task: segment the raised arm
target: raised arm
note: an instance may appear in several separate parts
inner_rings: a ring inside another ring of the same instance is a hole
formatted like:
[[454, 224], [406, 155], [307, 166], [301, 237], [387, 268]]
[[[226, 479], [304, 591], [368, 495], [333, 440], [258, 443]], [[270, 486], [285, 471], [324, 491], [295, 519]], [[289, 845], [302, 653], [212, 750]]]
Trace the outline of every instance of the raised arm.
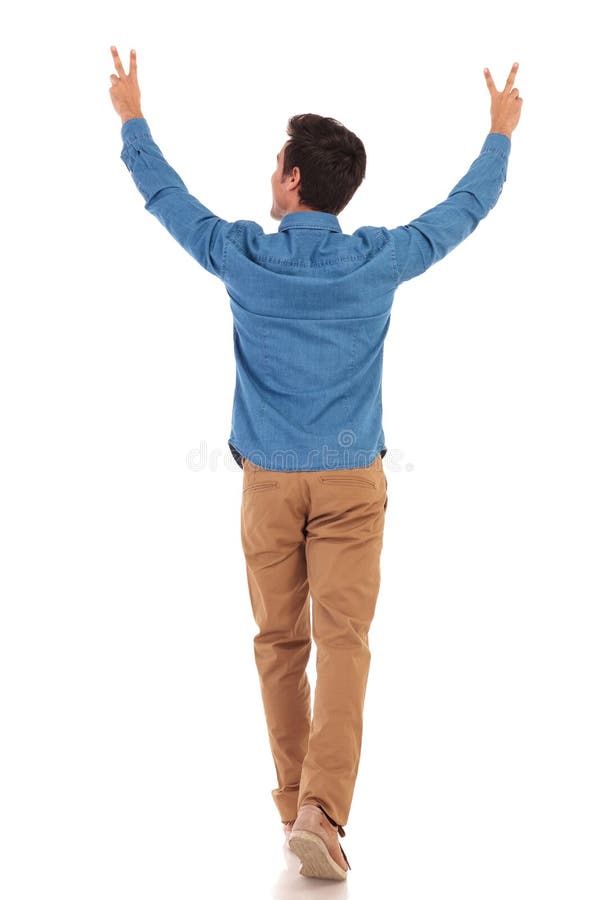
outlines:
[[141, 110], [141, 99], [137, 76], [137, 64], [135, 51], [131, 50], [130, 71], [126, 76], [115, 46], [110, 49], [119, 76], [111, 75], [112, 85], [110, 92], [114, 108], [121, 118], [121, 132], [123, 147], [120, 155], [145, 201], [145, 209], [154, 215], [184, 249], [210, 273], [222, 278], [226, 238], [236, 225], [218, 217], [189, 192], [181, 177], [167, 162], [151, 134], [148, 123]]
[[487, 68], [484, 72], [492, 100], [492, 125], [479, 154], [466, 173], [454, 187], [446, 199], [407, 224], [390, 230], [395, 250], [398, 284], [415, 277], [440, 260], [472, 233], [479, 223], [495, 205], [503, 189], [511, 146], [511, 136], [520, 116], [522, 99], [513, 85], [518, 65], [514, 63], [503, 91], [498, 93]]

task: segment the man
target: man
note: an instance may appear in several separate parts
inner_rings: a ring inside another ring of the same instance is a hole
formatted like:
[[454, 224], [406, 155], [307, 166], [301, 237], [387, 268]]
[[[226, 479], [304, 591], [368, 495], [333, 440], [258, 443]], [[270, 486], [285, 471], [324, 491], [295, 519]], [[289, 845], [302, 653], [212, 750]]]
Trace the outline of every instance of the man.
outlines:
[[[224, 281], [233, 315], [236, 382], [229, 448], [243, 471], [241, 536], [253, 613], [259, 630], [254, 639], [255, 656], [278, 786], [272, 793], [292, 850], [302, 859], [302, 875], [343, 880], [350, 865], [338, 839], [348, 818], [360, 757], [363, 709], [370, 659], [368, 637], [380, 584], [380, 561], [388, 487], [381, 460], [386, 451], [382, 422], [381, 385], [383, 350], [395, 291], [400, 284], [424, 272], [464, 240], [495, 205], [505, 182], [512, 133], [520, 117], [522, 99], [514, 85], [518, 64], [513, 65], [503, 90], [498, 92], [488, 69], [483, 71], [491, 97], [491, 127], [478, 157], [444, 201], [403, 227], [363, 227], [348, 236], [342, 232], [337, 219], [365, 177], [366, 155], [361, 140], [336, 120], [313, 114], [292, 116], [272, 180], [272, 218], [280, 222], [277, 233], [267, 234], [252, 220], [223, 221], [192, 196], [154, 142], [141, 108], [135, 51], [131, 50], [129, 75], [125, 73], [115, 47], [110, 48], [118, 75], [112, 74], [111, 100], [122, 122], [122, 159], [144, 199], [146, 208], [207, 271]], [[306, 672], [313, 637], [317, 647], [317, 679], [312, 720], [310, 690]]]

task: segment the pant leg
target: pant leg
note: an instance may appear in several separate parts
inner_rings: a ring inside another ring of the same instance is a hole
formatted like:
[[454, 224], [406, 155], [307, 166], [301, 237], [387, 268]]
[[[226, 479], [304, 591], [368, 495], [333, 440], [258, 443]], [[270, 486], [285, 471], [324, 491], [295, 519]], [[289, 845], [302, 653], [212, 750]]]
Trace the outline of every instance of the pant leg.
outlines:
[[347, 822], [359, 765], [362, 737], [363, 711], [370, 660], [368, 633], [374, 614], [380, 583], [380, 564], [387, 497], [387, 481], [379, 455], [369, 467], [316, 473], [311, 482], [311, 515], [306, 528], [307, 571], [312, 602], [313, 634], [317, 649], [317, 675], [312, 723], [307, 753], [303, 763], [298, 804], [313, 803], [320, 806], [339, 827]]
[[272, 795], [283, 822], [296, 818], [302, 764], [307, 749], [311, 714], [311, 694], [306, 669], [311, 649], [310, 610], [304, 539], [305, 512], [301, 482], [294, 472], [276, 472], [262, 469], [245, 458], [241, 513], [241, 535], [253, 614], [259, 629], [254, 638], [254, 649], [271, 750], [276, 770], [277, 786]]

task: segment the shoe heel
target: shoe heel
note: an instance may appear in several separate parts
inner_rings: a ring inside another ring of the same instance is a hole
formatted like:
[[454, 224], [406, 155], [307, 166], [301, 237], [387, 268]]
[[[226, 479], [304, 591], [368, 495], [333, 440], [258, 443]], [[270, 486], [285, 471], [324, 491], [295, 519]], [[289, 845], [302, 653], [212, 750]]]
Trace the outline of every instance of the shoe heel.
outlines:
[[339, 866], [331, 856], [324, 841], [317, 835], [308, 831], [297, 830], [292, 832], [288, 843], [289, 849], [302, 861], [301, 875], [326, 879], [345, 880], [347, 876], [347, 872]]

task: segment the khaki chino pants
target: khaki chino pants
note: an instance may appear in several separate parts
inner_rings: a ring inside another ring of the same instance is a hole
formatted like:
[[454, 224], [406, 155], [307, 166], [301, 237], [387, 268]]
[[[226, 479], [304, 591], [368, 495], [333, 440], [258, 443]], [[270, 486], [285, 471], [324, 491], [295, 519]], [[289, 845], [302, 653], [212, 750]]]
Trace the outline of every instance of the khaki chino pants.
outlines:
[[[299, 807], [304, 803], [318, 804], [340, 831], [347, 821], [358, 770], [362, 737], [363, 710], [370, 662], [368, 631], [374, 615], [380, 583], [380, 564], [387, 499], [387, 482], [380, 454], [369, 466], [347, 469], [285, 472], [265, 469], [244, 458], [241, 515], [241, 533], [252, 611], [259, 630], [254, 639], [254, 651], [278, 787], [271, 792], [283, 823], [295, 819]], [[314, 637], [316, 648], [316, 680], [312, 717], [310, 687], [306, 670]], [[312, 598], [312, 637], [309, 599]]]

